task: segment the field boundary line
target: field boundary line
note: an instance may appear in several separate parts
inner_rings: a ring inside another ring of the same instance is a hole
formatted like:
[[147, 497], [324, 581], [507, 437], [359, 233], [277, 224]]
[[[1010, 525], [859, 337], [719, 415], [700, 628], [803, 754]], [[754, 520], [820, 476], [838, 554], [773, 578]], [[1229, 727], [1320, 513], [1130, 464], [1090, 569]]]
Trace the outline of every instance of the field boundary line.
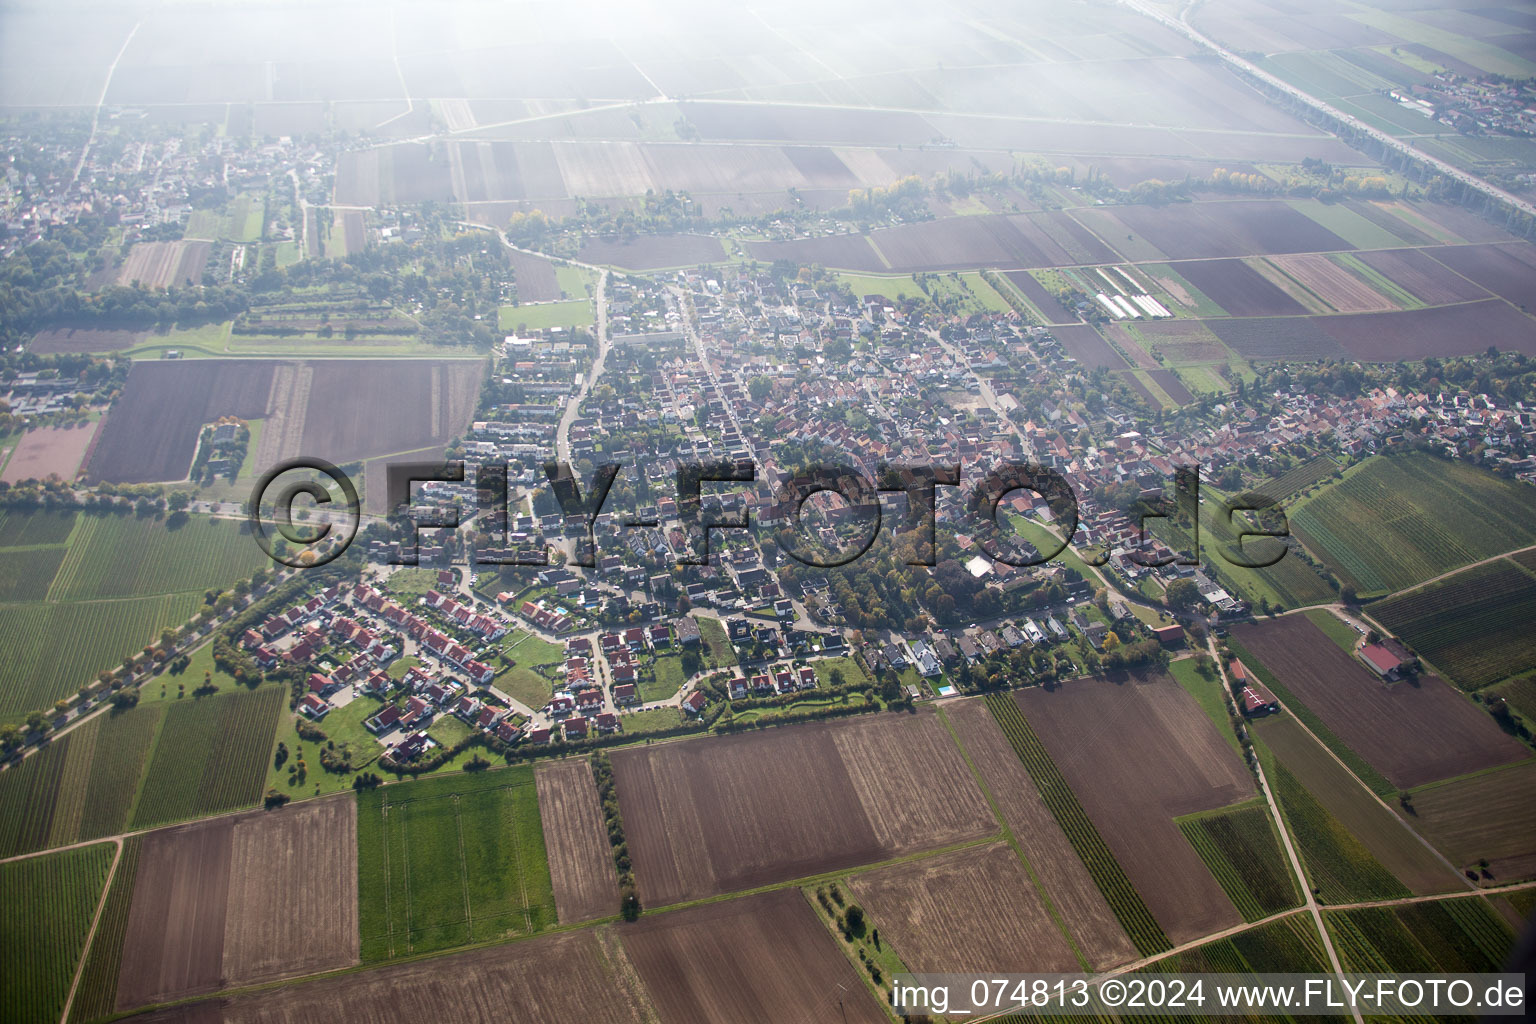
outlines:
[[939, 718], [944, 724], [965, 761], [1002, 831], [1003, 836], [1025, 869], [1051, 918], [1067, 942], [1084, 970], [1092, 970], [1092, 965], [1078, 945], [1053, 901], [1045, 890], [1043, 884], [1004, 817], [999, 806], [955, 728], [942, 707], [937, 707], [936, 711]]
[[[1505, 552], [1461, 566], [1397, 591], [1386, 594], [1372, 600], [1370, 604], [1378, 604], [1408, 594], [1472, 569], [1508, 558], [1518, 566], [1518, 562], [1512, 557], [1536, 550], [1536, 543]], [[1371, 617], [1370, 621], [1385, 633], [1392, 633]], [[1362, 610], [1362, 617], [1370, 617], [1368, 611]]]
[[1472, 891], [1430, 894], [1395, 898], [1381, 901], [1328, 905], [1325, 909], [1329, 911], [1373, 909], [1384, 907], [1479, 898], [1489, 899], [1512, 892], [1520, 891], [1536, 887], [1536, 878], [1495, 888]]
[[67, 1024], [75, 997], [88, 960], [98, 927], [108, 901], [117, 869], [122, 859], [123, 851], [123, 842], [119, 837], [108, 840], [114, 844], [114, 855], [83, 946], [73, 973], [71, 984], [64, 1003], [60, 1018], [60, 1024]]
[[394, 939], [393, 920], [390, 910], [390, 897], [391, 881], [389, 858], [389, 803], [386, 795], [380, 803], [381, 831], [383, 849], [384, 885], [384, 909], [386, 921], [387, 959], [392, 959], [394, 954]]
[[460, 871], [461, 889], [464, 903], [467, 940], [473, 942], [473, 920], [468, 887], [468, 870], [465, 854], [460, 804], [461, 800], [460, 794], [452, 794], [451, 799], [453, 807], [457, 842], [460, 861]]

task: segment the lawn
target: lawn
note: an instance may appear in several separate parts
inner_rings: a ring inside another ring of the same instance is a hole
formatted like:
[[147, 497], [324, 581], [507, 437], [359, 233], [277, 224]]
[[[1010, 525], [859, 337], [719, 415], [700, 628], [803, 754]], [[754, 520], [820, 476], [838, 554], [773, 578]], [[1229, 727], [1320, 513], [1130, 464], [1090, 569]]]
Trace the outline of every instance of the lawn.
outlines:
[[871, 685], [872, 681], [856, 660], [849, 656], [817, 659], [811, 662], [819, 686], [832, 686], [832, 671], [840, 671], [846, 684], [859, 689]]
[[648, 702], [668, 699], [677, 693], [686, 680], [680, 653], [659, 655], [652, 665], [653, 677], [649, 679], [642, 677], [638, 690], [643, 701]]
[[1305, 616], [1316, 625], [1341, 649], [1348, 654], [1353, 655], [1355, 643], [1359, 636], [1354, 629], [1328, 610], [1319, 608], [1306, 611]]
[[[315, 796], [317, 787], [321, 795], [351, 789], [356, 771], [368, 769], [385, 750], [363, 723], [385, 705], [373, 697], [360, 696], [328, 713], [317, 725], [337, 747], [350, 746], [354, 771], [346, 773], [329, 773], [321, 767], [320, 749], [325, 743], [300, 740], [294, 725], [295, 716], [284, 712], [267, 763], [265, 787], [287, 793], [296, 798]], [[306, 775], [302, 785], [288, 770], [289, 763], [296, 764], [302, 759], [306, 765]], [[276, 764], [277, 745], [280, 741], [286, 748], [289, 754], [282, 767]]]
[[530, 708], [536, 710], [548, 702], [553, 690], [553, 683], [538, 673], [514, 664], [499, 670], [491, 685], [516, 700]]
[[706, 654], [705, 658], [706, 666], [710, 669], [728, 668], [736, 666], [738, 662], [733, 648], [729, 641], [726, 631], [719, 619], [700, 616], [697, 620]]
[[624, 734], [633, 735], [642, 735], [646, 733], [667, 730], [677, 727], [682, 721], [681, 712], [675, 708], [658, 708], [650, 710], [627, 712], [620, 717]]
[[359, 914], [362, 956], [365, 962], [532, 933], [557, 923], [532, 767], [520, 766], [474, 773], [464, 773], [386, 786], [358, 796]]
[[498, 324], [500, 330], [507, 332], [535, 331], [558, 327], [563, 328], [588, 327], [593, 323], [595, 315], [592, 301], [585, 299], [499, 307]]
[[418, 597], [438, 587], [437, 571], [433, 569], [407, 567], [395, 570], [384, 582], [384, 589], [391, 593], [403, 596]]
[[1231, 718], [1222, 692], [1223, 684], [1213, 663], [1210, 677], [1201, 675], [1196, 669], [1196, 659], [1192, 657], [1172, 661], [1169, 665], [1169, 672], [1196, 701], [1234, 751], [1242, 755], [1241, 745], [1233, 729]]

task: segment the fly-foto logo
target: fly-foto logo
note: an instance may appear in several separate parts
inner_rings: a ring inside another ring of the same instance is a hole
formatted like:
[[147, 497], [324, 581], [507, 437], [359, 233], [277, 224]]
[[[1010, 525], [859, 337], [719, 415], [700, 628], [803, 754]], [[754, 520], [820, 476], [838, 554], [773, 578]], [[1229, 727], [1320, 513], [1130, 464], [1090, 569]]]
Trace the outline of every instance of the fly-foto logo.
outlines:
[[[774, 496], [774, 521], [786, 521], [790, 528], [774, 530], [773, 539], [785, 556], [810, 567], [828, 568], [850, 564], [870, 549], [882, 529], [881, 493], [904, 495], [906, 512], [894, 532], [916, 536], [915, 553], [907, 564], [933, 566], [936, 558], [936, 488], [961, 486], [959, 465], [881, 465], [874, 481], [855, 467], [815, 465], [781, 482]], [[287, 565], [303, 567], [325, 564], [344, 551], [356, 535], [362, 515], [356, 489], [345, 473], [324, 460], [298, 457], [273, 468], [258, 481], [249, 503], [252, 531], [265, 552]], [[1060, 556], [1079, 526], [1079, 501], [1067, 480], [1053, 468], [1030, 462], [1008, 462], [989, 471], [966, 494], [967, 528], [986, 557], [1018, 568], [1042, 564]], [[1141, 497], [1127, 513], [1137, 526], [1135, 543], [1125, 546], [1126, 557], [1140, 566], [1200, 565], [1200, 467], [1177, 468], [1172, 494]], [[676, 519], [685, 541], [677, 561], [685, 566], [706, 564], [712, 531], [751, 529], [750, 513], [706, 519], [702, 506], [703, 484], [753, 484], [757, 478], [755, 467], [746, 461], [681, 464], [675, 475]], [[1229, 564], [1250, 569], [1272, 566], [1285, 556], [1288, 527], [1273, 499], [1255, 492], [1226, 498], [1215, 513], [1224, 517], [1233, 540], [1217, 550]], [[393, 462], [386, 467], [386, 503], [400, 542], [393, 564], [417, 565], [419, 531], [460, 527], [460, 516], [425, 521], [410, 510], [413, 483], [466, 483], [466, 462]], [[576, 529], [572, 565], [596, 566], [596, 523], [622, 466], [614, 462], [599, 464], [584, 488], [567, 462], [548, 462], [543, 470], [566, 523]], [[473, 559], [483, 565], [547, 565], [547, 547], [541, 543], [512, 551], [507, 463], [482, 463], [475, 468], [476, 530], [492, 540]], [[1004, 500], [1022, 491], [1042, 498], [1060, 535], [1045, 549], [1020, 550], [1012, 529], [998, 518]], [[803, 518], [808, 500], [826, 491], [839, 496], [851, 512], [844, 520], [859, 528], [859, 534], [833, 552], [812, 541]], [[1173, 517], [1185, 524], [1191, 550], [1154, 553], [1147, 542], [1147, 520]], [[339, 490], [346, 509], [305, 530], [294, 525], [294, 504], [302, 494], [321, 506], [337, 503], [331, 489]], [[308, 470], [330, 478], [328, 486], [310, 478], [273, 491], [277, 478], [293, 470]], [[620, 528], [656, 528], [662, 524], [655, 518], [620, 518]], [[269, 515], [282, 539], [302, 550], [276, 550], [265, 521]], [[1270, 520], [1260, 528], [1237, 516], [1244, 511], [1262, 513]], [[1088, 561], [1103, 566], [1111, 555], [1106, 550]], [[1267, 539], [1268, 544], [1245, 546], [1246, 538]]]

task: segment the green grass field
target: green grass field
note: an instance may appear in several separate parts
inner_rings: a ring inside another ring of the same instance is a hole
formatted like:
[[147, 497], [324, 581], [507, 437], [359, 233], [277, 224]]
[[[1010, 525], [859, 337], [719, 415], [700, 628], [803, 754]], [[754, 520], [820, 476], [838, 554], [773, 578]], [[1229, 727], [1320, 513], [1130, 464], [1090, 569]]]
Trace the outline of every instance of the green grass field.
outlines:
[[362, 959], [368, 962], [538, 931], [557, 923], [532, 768], [521, 766], [472, 774], [443, 776], [380, 788], [358, 796], [359, 908]]
[[871, 685], [872, 681], [859, 663], [849, 656], [841, 656], [829, 658], [821, 658], [811, 662], [819, 686], [833, 686], [832, 673], [835, 669], [842, 673], [845, 684], [860, 688]]
[[100, 844], [0, 865], [0, 891], [6, 894], [0, 902], [0, 949], [6, 950], [6, 969], [0, 977], [0, 1014], [12, 1021], [58, 1021], [116, 850], [109, 844]]
[[253, 691], [225, 692], [202, 698], [186, 698], [167, 706], [164, 722], [156, 740], [132, 823], [136, 829], [254, 805], [260, 800], [275, 729], [284, 704], [285, 688], [270, 684]]
[[678, 692], [686, 679], [680, 653], [674, 653], [657, 656], [651, 667], [654, 674], [651, 678], [642, 677], [637, 689], [642, 700], [647, 703], [655, 701], [668, 699]]
[[1470, 972], [1493, 972], [1502, 969], [1516, 938], [1508, 924], [1481, 896], [1471, 895], [1464, 898], [1392, 907], [1368, 908], [1324, 912], [1324, 922], [1331, 932], [1346, 971], [1391, 973]]
[[1311, 972], [1328, 971], [1329, 965], [1322, 942], [1308, 915], [1296, 914], [1252, 929], [1228, 938], [1205, 944], [1158, 961], [1142, 970], [1159, 973], [1173, 971], [1235, 973], [1266, 972]]
[[503, 332], [534, 331], [557, 327], [566, 328], [587, 327], [593, 324], [595, 317], [593, 302], [586, 299], [571, 300], [500, 307], [498, 311], [498, 326]]
[[1184, 658], [1170, 662], [1169, 672], [1195, 700], [1231, 748], [1241, 756], [1243, 748], [1232, 727], [1232, 722], [1222, 691], [1223, 684], [1213, 665], [1211, 677], [1202, 676], [1196, 669], [1195, 658]]
[[1297, 905], [1300, 900], [1290, 866], [1283, 855], [1267, 805], [1261, 801], [1253, 804], [1192, 816], [1179, 820], [1179, 827], [1246, 920], [1251, 922]]
[[1509, 482], [1464, 462], [1444, 460], [1425, 455], [1375, 457], [1346, 473], [1344, 478], [1288, 511], [1293, 532], [1346, 583], [1363, 596], [1391, 593], [1461, 566], [1536, 542], [1536, 492], [1526, 485]]

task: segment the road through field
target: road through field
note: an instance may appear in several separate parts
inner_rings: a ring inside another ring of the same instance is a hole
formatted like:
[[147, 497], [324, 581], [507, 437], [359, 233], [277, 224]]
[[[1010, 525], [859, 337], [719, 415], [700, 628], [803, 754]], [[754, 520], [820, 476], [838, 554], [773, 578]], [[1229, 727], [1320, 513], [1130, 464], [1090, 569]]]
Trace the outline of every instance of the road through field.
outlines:
[[[74, 969], [71, 984], [60, 1017], [60, 1024], [67, 1024], [73, 1003], [102, 914], [107, 904], [117, 869], [122, 859], [123, 842], [121, 837], [113, 837], [108, 840], [114, 844], [114, 855], [101, 894], [82, 948], [79, 960]], [[96, 840], [88, 843], [71, 844], [80, 846], [89, 845], [102, 840]]]

